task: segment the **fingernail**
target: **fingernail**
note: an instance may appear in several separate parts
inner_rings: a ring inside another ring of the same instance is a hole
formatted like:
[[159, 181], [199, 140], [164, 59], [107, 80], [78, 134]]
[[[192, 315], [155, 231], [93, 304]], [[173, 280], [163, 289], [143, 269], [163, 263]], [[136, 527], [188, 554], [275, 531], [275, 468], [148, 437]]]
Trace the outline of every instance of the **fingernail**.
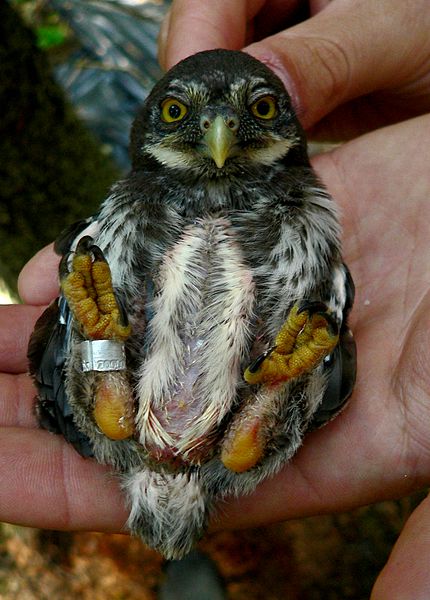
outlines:
[[158, 60], [162, 68], [166, 69], [166, 48], [170, 27], [170, 22], [171, 10], [168, 10], [161, 25], [160, 30], [158, 36]]

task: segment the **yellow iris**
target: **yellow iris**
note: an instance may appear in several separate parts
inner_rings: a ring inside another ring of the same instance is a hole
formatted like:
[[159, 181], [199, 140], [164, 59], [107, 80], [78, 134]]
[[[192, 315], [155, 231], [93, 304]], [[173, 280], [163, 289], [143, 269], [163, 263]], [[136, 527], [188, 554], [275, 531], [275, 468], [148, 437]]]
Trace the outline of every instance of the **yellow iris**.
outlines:
[[178, 100], [174, 98], [168, 98], [162, 102], [161, 107], [161, 115], [164, 122], [171, 123], [179, 121], [183, 119], [187, 113], [188, 109], [183, 103]]
[[261, 119], [269, 120], [275, 117], [277, 111], [275, 99], [271, 96], [268, 95], [260, 98], [251, 105], [251, 110], [254, 115], [255, 116]]

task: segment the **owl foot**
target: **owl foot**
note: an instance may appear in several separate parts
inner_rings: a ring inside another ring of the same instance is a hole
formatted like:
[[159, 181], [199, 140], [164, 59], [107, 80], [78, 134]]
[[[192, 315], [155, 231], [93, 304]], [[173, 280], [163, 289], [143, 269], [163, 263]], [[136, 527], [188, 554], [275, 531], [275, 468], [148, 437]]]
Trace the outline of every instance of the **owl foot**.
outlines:
[[120, 440], [131, 437], [134, 432], [133, 407], [133, 395], [125, 367], [124, 348], [123, 343], [131, 333], [131, 328], [115, 296], [109, 266], [98, 246], [94, 245], [92, 237], [86, 236], [80, 240], [73, 256], [70, 271], [68, 265], [70, 255], [65, 256], [60, 265], [60, 277], [62, 292], [76, 321], [80, 324], [82, 335], [89, 340], [82, 343], [82, 368], [84, 372], [89, 372], [94, 382], [93, 417], [100, 431], [109, 439]]
[[[321, 360], [333, 350], [338, 342], [338, 325], [327, 311], [327, 307], [322, 303], [306, 301], [293, 306], [285, 323], [276, 337], [274, 345], [258, 357], [245, 371], [244, 378], [249, 384], [265, 384], [270, 387], [300, 376], [315, 367]], [[254, 401], [247, 404], [237, 413], [222, 443], [220, 459], [226, 468], [237, 473], [245, 472], [258, 464], [265, 454], [268, 434], [266, 414], [268, 401], [272, 400], [272, 392], [268, 386], [266, 392], [258, 396]]]
[[311, 370], [326, 356], [334, 349], [338, 342], [339, 336], [339, 329], [335, 319], [328, 313], [325, 303], [305, 301], [293, 306], [286, 321], [275, 339], [275, 344], [260, 356], [245, 370], [244, 377], [248, 384], [267, 384], [272, 385], [284, 382], [297, 377]]
[[81, 326], [83, 335], [90, 340], [108, 340], [125, 341], [131, 333], [131, 328], [124, 313], [119, 305], [114, 293], [109, 265], [99, 247], [94, 245], [91, 237], [86, 236], [79, 241], [72, 260], [71, 270], [68, 269], [68, 254], [64, 257], [60, 265], [60, 272], [61, 288], [75, 319]]

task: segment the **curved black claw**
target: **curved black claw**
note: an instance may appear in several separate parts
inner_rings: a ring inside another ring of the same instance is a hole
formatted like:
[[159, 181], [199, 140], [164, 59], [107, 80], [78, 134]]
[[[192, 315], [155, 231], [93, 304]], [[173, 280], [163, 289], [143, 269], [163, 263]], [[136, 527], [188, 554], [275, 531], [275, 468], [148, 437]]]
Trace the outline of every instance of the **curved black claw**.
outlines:
[[76, 254], [87, 254], [91, 252], [92, 252], [92, 247], [94, 244], [94, 239], [90, 236], [83, 236], [79, 241], [77, 245], [75, 250]]
[[336, 336], [339, 332], [339, 325], [337, 321], [329, 311], [328, 313], [328, 308], [326, 304], [320, 301], [303, 300], [299, 305], [297, 310], [297, 314], [300, 314], [304, 312], [308, 312], [309, 316], [318, 315], [322, 317], [326, 321], [329, 332], [332, 336]]
[[327, 305], [320, 301], [315, 301], [304, 299], [299, 304], [297, 310], [297, 314], [300, 314], [306, 311], [308, 312], [310, 316], [317, 313], [321, 313], [326, 314], [327, 312]]
[[69, 266], [69, 262], [70, 256], [74, 253], [70, 251], [66, 253], [62, 256], [62, 257], [59, 264], [59, 274], [60, 280], [66, 277], [70, 272]]
[[92, 253], [94, 257], [95, 260], [102, 262], [107, 262], [107, 261], [103, 252], [100, 248], [100, 247], [94, 244], [93, 244], [89, 247], [88, 251]]
[[256, 373], [259, 369], [264, 360], [278, 347], [275, 345], [266, 350], [253, 361], [249, 367], [248, 365], [248, 371], [251, 373]]
[[129, 325], [129, 320], [126, 305], [126, 301], [124, 295], [118, 289], [114, 289], [113, 292], [118, 305], [119, 313], [119, 323], [126, 327]]
[[76, 248], [76, 254], [80, 255], [85, 254], [91, 254], [96, 261], [103, 262], [107, 262], [104, 254], [100, 247], [94, 243], [94, 239], [90, 236], [83, 236], [79, 241]]
[[316, 314], [318, 314], [324, 318], [327, 324], [327, 329], [328, 327], [329, 332], [332, 336], [336, 336], [339, 334], [339, 330], [340, 328], [338, 323], [331, 313], [325, 312], [319, 312]]

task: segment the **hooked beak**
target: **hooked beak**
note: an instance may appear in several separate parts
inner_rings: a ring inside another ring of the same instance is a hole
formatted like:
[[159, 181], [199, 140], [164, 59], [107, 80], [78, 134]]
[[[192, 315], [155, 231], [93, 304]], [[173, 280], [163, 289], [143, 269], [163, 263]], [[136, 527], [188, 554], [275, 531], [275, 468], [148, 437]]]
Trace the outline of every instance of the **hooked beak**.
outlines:
[[223, 116], [217, 115], [214, 120], [207, 125], [207, 129], [202, 141], [208, 152], [216, 164], [218, 168], [222, 168], [224, 165], [227, 158], [232, 155], [232, 150], [237, 141], [236, 133], [237, 129], [237, 126], [231, 127], [231, 121], [227, 121]]

